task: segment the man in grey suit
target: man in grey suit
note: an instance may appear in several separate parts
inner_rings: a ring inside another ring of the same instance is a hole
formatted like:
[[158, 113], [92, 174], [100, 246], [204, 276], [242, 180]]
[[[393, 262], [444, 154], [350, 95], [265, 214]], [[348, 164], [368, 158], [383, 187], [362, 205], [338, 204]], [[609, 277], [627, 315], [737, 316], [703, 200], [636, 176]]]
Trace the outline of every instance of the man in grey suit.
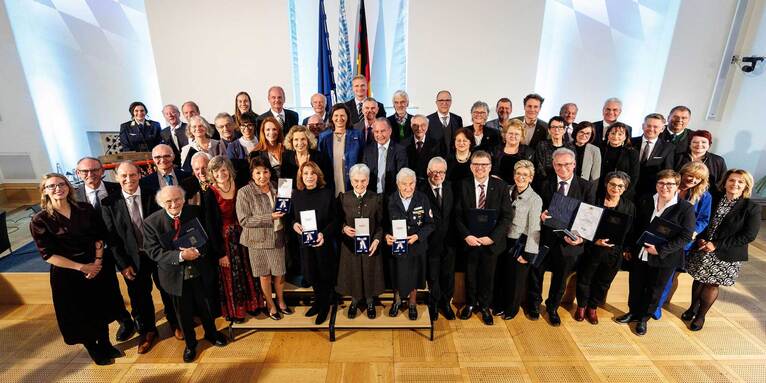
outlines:
[[501, 131], [503, 124], [510, 120], [512, 111], [512, 103], [509, 98], [503, 97], [498, 100], [496, 106], [496, 111], [498, 118], [488, 121], [485, 126], [489, 128]]
[[392, 130], [387, 118], [378, 118], [373, 125], [373, 133], [375, 141], [365, 147], [363, 154], [363, 163], [367, 165], [370, 170], [370, 180], [368, 189], [384, 196], [384, 199], [396, 189], [396, 184], [395, 177], [400, 169], [406, 167], [408, 162], [405, 147], [391, 140]]

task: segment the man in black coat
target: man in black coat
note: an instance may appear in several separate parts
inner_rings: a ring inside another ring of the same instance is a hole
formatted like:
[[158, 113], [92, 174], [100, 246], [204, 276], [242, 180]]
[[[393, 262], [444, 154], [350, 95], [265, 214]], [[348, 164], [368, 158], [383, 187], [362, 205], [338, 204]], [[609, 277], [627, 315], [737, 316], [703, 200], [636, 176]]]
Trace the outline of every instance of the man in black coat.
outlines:
[[663, 131], [665, 122], [664, 118], [661, 114], [653, 113], [645, 117], [643, 125], [643, 136], [631, 139], [632, 147], [638, 151], [640, 168], [638, 181], [636, 183], [635, 191], [636, 201], [640, 201], [641, 196], [654, 195], [658, 172], [665, 169], [673, 169], [675, 148], [673, 144], [666, 142], [659, 138], [659, 134]]
[[186, 123], [181, 122], [180, 117], [180, 112], [176, 106], [168, 103], [163, 109], [163, 114], [168, 126], [161, 130], [160, 135], [161, 139], [161, 143], [171, 146], [175, 157], [174, 162], [175, 166], [180, 166], [180, 152], [183, 147], [189, 143], [188, 137], [186, 133], [187, 127]]
[[[139, 335], [138, 354], [147, 353], [158, 337], [152, 291], [152, 276], [158, 284], [156, 265], [148, 256], [144, 250], [142, 233], [143, 217], [148, 215], [159, 209], [153, 197], [146, 193], [142, 194], [139, 185], [139, 168], [132, 163], [127, 161], [119, 164], [115, 169], [116, 177], [122, 189], [109, 195], [102, 202], [102, 214], [108, 234], [106, 241], [117, 266], [125, 280], [131, 304], [131, 314], [137, 325]], [[179, 331], [169, 296], [161, 290], [166, 316], [174, 332]]]
[[172, 298], [174, 308], [184, 334], [186, 345], [183, 355], [184, 362], [190, 363], [195, 359], [197, 342], [195, 334], [194, 314], [199, 317], [205, 332], [205, 339], [217, 346], [227, 345], [227, 338], [215, 328], [211, 295], [217, 290], [215, 284], [215, 273], [210, 263], [205, 261], [207, 245], [199, 247], [178, 247], [172, 243], [181, 236], [182, 227], [187, 224], [192, 224], [195, 219], [199, 221], [201, 226], [202, 213], [198, 207], [185, 205], [183, 189], [179, 186], [166, 186], [158, 191], [156, 199], [162, 209], [153, 213], [146, 218], [143, 225], [144, 247], [149, 257], [158, 264], [158, 273], [161, 286]]
[[[594, 136], [592, 144], [598, 146], [607, 140], [606, 134], [609, 126], [617, 122], [622, 110], [622, 101], [615, 97], [606, 100], [602, 109], [602, 120], [594, 122], [593, 126], [594, 128]], [[626, 130], [626, 141], [632, 138], [632, 126], [625, 124]]]
[[437, 93], [436, 101], [437, 111], [428, 115], [429, 125], [428, 134], [432, 137], [438, 140], [442, 140], [446, 149], [447, 154], [453, 151], [452, 142], [455, 131], [463, 127], [463, 122], [460, 116], [450, 112], [450, 108], [452, 103], [452, 97], [450, 92], [446, 90], [442, 90]]
[[[315, 115], [319, 117], [322, 122], [326, 123], [329, 121], [330, 116], [327, 107], [327, 100], [326, 96], [320, 93], [316, 93], [311, 96], [310, 102]], [[307, 126], [310, 116], [303, 118], [301, 125]]]
[[450, 237], [453, 216], [454, 198], [452, 186], [449, 182], [445, 182], [447, 166], [447, 162], [441, 157], [433, 157], [427, 165], [427, 179], [422, 182], [418, 181], [418, 189], [428, 197], [432, 212], [435, 229], [428, 240], [427, 277], [429, 289], [429, 310], [432, 320], [438, 319], [438, 310], [441, 310], [446, 319], [455, 320], [455, 314], [451, 306], [451, 301], [454, 291], [455, 257], [455, 247], [454, 242]]
[[377, 118], [379, 108], [378, 103], [374, 98], [370, 97], [363, 102], [362, 112], [363, 116], [357, 123], [353, 125], [353, 128], [361, 132], [361, 136], [365, 146], [374, 142], [373, 126]]
[[674, 158], [687, 153], [688, 149], [689, 149], [690, 137], [694, 130], [689, 129], [688, 126], [690, 121], [691, 113], [689, 108], [680, 104], [671, 109], [668, 118], [668, 123], [665, 129], [660, 135], [660, 139], [666, 142], [671, 143], [675, 146], [675, 154]]
[[534, 93], [526, 95], [523, 101], [524, 107], [524, 115], [513, 118], [522, 121], [525, 132], [525, 139], [521, 142], [531, 148], [536, 148], [539, 142], [548, 138], [548, 126], [546, 122], [539, 118], [539, 111], [544, 101], [543, 97]]
[[[405, 147], [395, 142], [391, 138], [392, 131], [387, 119], [383, 118], [378, 118], [373, 126], [374, 143], [367, 145], [364, 150], [363, 155], [363, 162], [370, 170], [370, 181], [368, 185], [368, 189], [384, 196], [384, 199], [396, 189], [396, 175], [400, 169], [407, 166], [407, 158]], [[381, 150], [385, 151], [385, 156], [381, 156]]]
[[[358, 122], [363, 118], [362, 110], [364, 101], [368, 98], [368, 86], [367, 79], [362, 75], [357, 75], [352, 80], [352, 90], [354, 94], [354, 98], [343, 103], [348, 107], [350, 114], [348, 125], [352, 126]], [[375, 118], [386, 117], [386, 113], [384, 105], [377, 101], [378, 111]]]
[[[512, 219], [511, 202], [507, 184], [499, 178], [489, 177], [492, 165], [491, 155], [484, 151], [477, 151], [472, 154], [470, 167], [473, 177], [464, 180], [460, 186], [460, 197], [456, 200], [455, 213], [455, 227], [458, 235], [468, 247], [466, 273], [466, 305], [460, 313], [460, 318], [467, 321], [475, 310], [481, 313], [483, 322], [487, 325], [493, 325], [493, 319], [489, 309], [492, 299], [496, 263], [498, 255], [505, 250], [508, 228]], [[474, 222], [477, 215], [484, 215], [489, 219], [491, 214], [497, 214], [493, 225], [490, 220], [488, 227], [471, 227], [470, 222]]]
[[299, 123], [299, 116], [297, 112], [288, 109], [284, 109], [285, 95], [283, 88], [278, 86], [273, 86], [268, 90], [267, 99], [270, 105], [270, 109], [259, 115], [257, 122], [255, 136], [260, 138], [260, 127], [264, 119], [268, 117], [273, 117], [281, 124], [284, 136], [288, 134], [288, 130]]
[[147, 175], [141, 178], [140, 183], [142, 190], [153, 195], [162, 187], [170, 185], [180, 185], [183, 180], [190, 176], [187, 172], [174, 167], [174, 163], [175, 157], [171, 147], [165, 144], [158, 144], [152, 151], [152, 158], [156, 167], [156, 172]]
[[403, 142], [406, 148], [406, 152], [409, 164], [408, 167], [416, 172], [419, 185], [427, 180], [427, 165], [432, 158], [439, 156], [446, 157], [446, 150], [442, 140], [435, 139], [427, 134], [429, 127], [428, 119], [422, 115], [417, 115], [412, 118], [411, 123], [413, 134]]
[[[529, 275], [527, 302], [527, 315], [534, 320], [539, 319], [539, 306], [542, 301], [542, 289], [544, 273], [547, 268], [552, 271], [551, 281], [546, 302], [546, 307], [551, 325], [558, 327], [561, 323], [557, 310], [561, 302], [565, 287], [567, 278], [572, 271], [578, 258], [584, 251], [584, 240], [579, 236], [576, 241], [559, 233], [555, 233], [550, 227], [544, 225], [541, 235], [542, 244], [548, 246], [549, 251], [539, 268], [533, 267]], [[574, 152], [565, 148], [560, 148], [553, 152], [553, 166], [555, 174], [551, 175], [541, 183], [540, 192], [544, 210], [541, 218], [543, 222], [550, 217], [546, 212], [556, 192], [589, 204], [595, 204], [595, 190], [590, 183], [574, 174], [576, 157]]]

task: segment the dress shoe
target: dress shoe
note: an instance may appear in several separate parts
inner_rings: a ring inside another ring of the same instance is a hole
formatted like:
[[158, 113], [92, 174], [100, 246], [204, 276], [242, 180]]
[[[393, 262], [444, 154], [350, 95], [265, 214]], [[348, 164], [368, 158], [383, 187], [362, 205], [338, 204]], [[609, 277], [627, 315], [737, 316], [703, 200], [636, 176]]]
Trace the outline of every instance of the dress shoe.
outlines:
[[690, 327], [689, 327], [691, 331], [699, 331], [703, 328], [705, 320], [705, 317], [697, 317], [690, 323]]
[[597, 308], [587, 308], [586, 313], [586, 318], [590, 324], [594, 325], [598, 324]]
[[110, 359], [119, 358], [124, 356], [124, 353], [116, 348], [110, 343], [107, 342], [103, 344], [99, 344], [100, 350], [101, 348], [102, 353], [105, 357]]
[[694, 318], [696, 314], [696, 310], [692, 309], [689, 309], [682, 313], [681, 318], [684, 321], [690, 321]]
[[101, 348], [97, 344], [93, 343], [94, 344], [85, 345], [86, 350], [93, 361], [96, 365], [109, 365], [114, 363], [113, 359], [106, 356]]
[[374, 302], [368, 302], [367, 307], [367, 315], [369, 319], [375, 319], [376, 317], [376, 310]]
[[489, 309], [485, 308], [481, 310], [481, 314], [482, 320], [485, 325], [493, 325], [493, 317]]
[[190, 363], [194, 361], [196, 357], [196, 347], [192, 348], [186, 348], [184, 349], [183, 356], [183, 361], [186, 363]]
[[438, 320], [438, 315], [439, 317], [437, 306], [433, 304], [429, 304], [428, 306], [429, 316], [431, 321], [433, 322]]
[[212, 336], [206, 336], [205, 339], [207, 340], [213, 345], [217, 347], [222, 347], [228, 344], [228, 340], [226, 336], [222, 333], [220, 332], [215, 332], [217, 333], [210, 335]]
[[556, 310], [552, 311], [548, 311], [548, 315], [550, 323], [552, 326], [557, 327], [561, 325], [561, 320]]
[[247, 311], [247, 314], [253, 317], [255, 317], [262, 313], [263, 312], [261, 308], [258, 308], [254, 310]]
[[398, 316], [400, 310], [402, 305], [402, 301], [398, 301], [393, 302], [389, 311], [388, 314], [390, 317], [394, 317]]
[[464, 306], [460, 313], [460, 319], [463, 320], [468, 320], [471, 316], [475, 310], [475, 306], [469, 305], [465, 305], [467, 306]]
[[493, 315], [496, 316], [503, 316], [505, 313], [506, 312], [502, 309], [493, 309], [492, 312]]
[[585, 318], [585, 307], [578, 307], [575, 312], [574, 317], [575, 320], [579, 322], [583, 321]]
[[282, 319], [282, 315], [279, 309], [275, 309], [274, 313], [270, 312], [268, 313], [269, 318], [273, 320], [280, 320]]
[[455, 312], [453, 310], [450, 304], [448, 302], [442, 309], [443, 314], [446, 320], [455, 320], [456, 318]]
[[174, 330], [173, 328], [173, 336], [178, 340], [184, 340], [184, 335], [183, 331], [179, 328], [175, 328]]
[[514, 310], [505, 310], [505, 312], [502, 317], [503, 320], [512, 320], [518, 313], [518, 309]]
[[313, 305], [306, 311], [305, 316], [307, 317], [311, 317], [318, 314], [319, 310], [318, 305]]
[[144, 354], [148, 352], [151, 348], [156, 340], [157, 336], [157, 331], [152, 331], [147, 333], [140, 336], [139, 339], [139, 344], [137, 350], [137, 354]]
[[526, 314], [530, 320], [538, 320], [540, 316], [539, 308], [535, 307], [529, 307], [525, 312], [526, 312]]
[[349, 319], [353, 319], [356, 317], [357, 313], [357, 306], [356, 302], [352, 302], [349, 306], [347, 315]]
[[643, 320], [643, 319], [637, 322], [639, 323], [636, 326], [636, 331], [637, 335], [645, 335], [647, 331], [647, 320]]
[[329, 313], [329, 307], [324, 307], [320, 309], [319, 309], [317, 314], [316, 316], [315, 323], [316, 325], [320, 325], [326, 321]]
[[625, 314], [615, 318], [615, 321], [618, 323], [626, 324], [631, 322], [635, 322], [639, 321], [639, 318], [638, 318], [631, 313], [629, 312]]
[[416, 320], [417, 320], [418, 316], [417, 305], [415, 304], [409, 304], [408, 309], [408, 318], [413, 321]]
[[135, 334], [136, 330], [135, 322], [131, 319], [126, 319], [121, 322], [118, 330], [116, 334], [116, 340], [120, 342], [126, 341], [132, 337]]

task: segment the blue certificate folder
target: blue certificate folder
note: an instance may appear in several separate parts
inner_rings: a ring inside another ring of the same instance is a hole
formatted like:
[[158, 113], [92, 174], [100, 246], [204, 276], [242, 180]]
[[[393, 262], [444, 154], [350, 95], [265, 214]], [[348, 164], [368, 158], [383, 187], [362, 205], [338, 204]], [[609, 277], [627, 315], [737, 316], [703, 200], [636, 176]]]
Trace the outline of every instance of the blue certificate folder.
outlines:
[[275, 203], [274, 211], [277, 212], [282, 212], [286, 214], [289, 213], [291, 205], [291, 199], [289, 198], [277, 197]]
[[682, 228], [679, 226], [667, 220], [660, 217], [655, 217], [651, 222], [646, 230], [642, 234], [637, 243], [640, 247], [645, 243], [651, 244], [657, 247], [666, 244], [669, 240], [671, 238], [677, 235], [681, 232]]
[[559, 193], [554, 193], [550, 204], [547, 210], [548, 214], [551, 218], [545, 220], [544, 225], [556, 229], [569, 229], [574, 221], [575, 215], [580, 204], [580, 200], [565, 196]]
[[470, 209], [468, 216], [468, 229], [471, 234], [476, 237], [482, 237], [489, 236], [494, 229], [496, 225], [498, 217], [498, 210], [494, 209]]
[[194, 217], [194, 219], [183, 224], [181, 226], [178, 237], [174, 240], [175, 232], [172, 230], [165, 234], [167, 242], [172, 244], [174, 249], [187, 248], [199, 248], [205, 245], [208, 239], [207, 234], [198, 219]]

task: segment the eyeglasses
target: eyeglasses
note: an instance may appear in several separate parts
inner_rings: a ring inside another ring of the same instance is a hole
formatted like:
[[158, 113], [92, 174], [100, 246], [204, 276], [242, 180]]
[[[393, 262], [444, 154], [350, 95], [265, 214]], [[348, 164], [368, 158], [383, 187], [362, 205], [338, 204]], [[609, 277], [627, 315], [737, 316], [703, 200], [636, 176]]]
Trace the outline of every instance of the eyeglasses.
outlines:
[[471, 114], [476, 115], [485, 115], [488, 113], [484, 111], [474, 111], [472, 112], [471, 113]]
[[46, 185], [43, 187], [47, 190], [52, 191], [56, 189], [56, 188], [60, 188], [63, 189], [67, 187], [67, 184], [63, 182], [59, 183]]
[[84, 174], [93, 173], [97, 173], [103, 169], [99, 168], [95, 168], [93, 169], [77, 169], [77, 172], [80, 173]]
[[324, 123], [310, 123], [306, 125], [308, 125], [308, 127], [319, 127], [324, 126]]
[[240, 126], [241, 130], [243, 128], [247, 128], [254, 129], [255, 127], [255, 125], [253, 124], [241, 124]]
[[429, 171], [429, 174], [434, 175], [445, 175], [446, 173], [446, 171]]
[[449, 99], [437, 99], [437, 102], [450, 102], [453, 100]]
[[153, 158], [155, 161], [164, 160], [170, 160], [172, 157], [172, 155], [160, 155], [156, 156], [153, 156]]
[[574, 162], [568, 162], [566, 163], [554, 163], [553, 165], [556, 167], [569, 167], [574, 166]]
[[565, 126], [550, 126], [549, 129], [562, 129], [563, 131], [564, 127]]
[[623, 184], [619, 184], [611, 182], [608, 182], [608, 186], [618, 189], [625, 189], [625, 185]]
[[471, 163], [471, 166], [480, 167], [478, 168], [483, 168], [491, 166], [491, 164], [489, 163]]
[[657, 186], [661, 187], [670, 188], [677, 186], [677, 183], [673, 182], [657, 182]]

